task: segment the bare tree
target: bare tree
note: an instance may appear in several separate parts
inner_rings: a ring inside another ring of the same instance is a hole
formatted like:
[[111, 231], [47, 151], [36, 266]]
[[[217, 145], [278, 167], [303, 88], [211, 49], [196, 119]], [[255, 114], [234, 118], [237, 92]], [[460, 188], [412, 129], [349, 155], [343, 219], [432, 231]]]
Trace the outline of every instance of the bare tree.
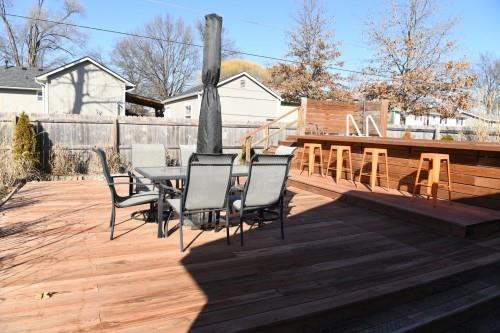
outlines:
[[59, 63], [63, 61], [64, 55], [69, 55], [74, 56], [73, 46], [80, 44], [84, 35], [78, 32], [75, 28], [63, 23], [70, 23], [72, 18], [79, 14], [84, 10], [76, 0], [64, 0], [61, 13], [54, 14], [46, 9], [44, 0], [37, 0], [26, 16], [31, 18], [20, 25], [16, 25], [9, 19], [7, 8], [10, 8], [11, 4], [9, 0], [0, 0], [0, 17], [3, 23], [5, 34], [7, 36], [0, 36], [0, 40], [5, 38], [8, 42], [0, 41], [0, 51], [5, 59], [13, 62], [18, 67], [26, 65], [28, 68], [37, 67], [49, 66], [54, 63]]
[[322, 2], [315, 0], [303, 0], [294, 17], [295, 25], [294, 29], [287, 32], [289, 53], [286, 55], [297, 63], [280, 63], [271, 67], [269, 84], [282, 94], [283, 99], [296, 101], [302, 96], [319, 99], [326, 98], [345, 99], [336, 82], [341, 78], [338, 74], [334, 74], [329, 70], [328, 66], [343, 66], [342, 62], [338, 60], [341, 54], [338, 48], [339, 44], [334, 38], [333, 19], [327, 16]]
[[[229, 37], [227, 30], [222, 26], [221, 37], [221, 50], [222, 48], [221, 55], [222, 59], [227, 59], [233, 57], [237, 54], [239, 50], [237, 49], [235, 41]], [[200, 20], [198, 20], [196, 24], [196, 29], [199, 34], [199, 36], [202, 43], [204, 40], [205, 22]]]
[[191, 27], [184, 24], [181, 18], [174, 20], [169, 14], [155, 18], [136, 33], [150, 38], [132, 37], [127, 37], [118, 42], [114, 50], [112, 59], [115, 65], [127, 79], [136, 84], [139, 92], [149, 96], [164, 99], [182, 92], [191, 81], [199, 65], [199, 50], [193, 44], [193, 32]]
[[386, 98], [390, 100], [392, 106], [398, 106], [402, 111], [403, 116], [410, 113], [415, 114], [422, 114], [433, 110], [445, 115], [452, 115], [458, 110], [468, 109], [472, 106], [469, 88], [473, 85], [475, 78], [469, 71], [469, 63], [465, 59], [457, 61], [448, 58], [456, 48], [455, 43], [449, 39], [453, 28], [458, 20], [454, 18], [444, 20], [435, 18], [437, 10], [431, 0], [405, 0], [398, 2], [393, 0], [390, 9], [385, 11], [388, 15], [388, 20], [382, 18], [380, 22], [368, 21], [368, 35], [373, 45], [377, 50], [367, 71], [389, 77], [389, 80], [369, 83], [362, 89], [368, 98]]
[[476, 67], [475, 72], [478, 78], [476, 85], [479, 101], [482, 106], [485, 110], [487, 114], [491, 115], [499, 112], [500, 106], [500, 58], [495, 58], [491, 55], [481, 53], [479, 62]]

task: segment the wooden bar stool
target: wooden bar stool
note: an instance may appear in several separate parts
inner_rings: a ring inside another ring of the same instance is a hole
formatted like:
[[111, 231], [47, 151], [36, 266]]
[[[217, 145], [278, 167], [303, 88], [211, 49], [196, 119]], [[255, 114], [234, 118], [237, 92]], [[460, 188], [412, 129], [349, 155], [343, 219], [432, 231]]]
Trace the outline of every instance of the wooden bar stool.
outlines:
[[[342, 170], [343, 166], [344, 157], [344, 153], [347, 152], [348, 154], [349, 169], [351, 181], [354, 183], [353, 172], [352, 167], [351, 146], [331, 145], [328, 160], [326, 167], [325, 176], [327, 176], [329, 170], [334, 170], [335, 168], [336, 174], [336, 183], [338, 184], [341, 177]], [[332, 154], [336, 154], [336, 168], [330, 167], [330, 166]]]
[[[380, 155], [385, 155], [385, 166], [386, 172], [387, 190], [389, 190], [389, 183], [388, 164], [388, 160], [387, 149], [375, 148], [364, 148], [362, 160], [359, 179], [360, 184], [362, 175], [370, 175], [371, 187], [371, 191], [374, 191], [376, 179], [382, 177], [378, 173], [378, 163]], [[372, 163], [371, 170], [371, 174], [363, 173], [365, 159], [368, 154], [372, 155], [371, 165]]]
[[[301, 173], [303, 171], [304, 163], [304, 159], [306, 151], [307, 148], [308, 152], [308, 160], [307, 164], [308, 168], [308, 176], [312, 175], [316, 166], [320, 166], [320, 173], [322, 177], [323, 175], [323, 167], [322, 150], [322, 146], [321, 144], [309, 143], [304, 143], [301, 160], [300, 169]], [[316, 152], [318, 149], [319, 153], [320, 163], [316, 163]]]
[[[448, 154], [428, 153], [421, 153], [414, 187], [413, 192], [413, 196], [415, 196], [417, 187], [418, 185], [427, 187], [427, 198], [428, 200], [432, 194], [433, 200], [433, 205], [436, 206], [437, 201], [437, 197], [438, 187], [440, 186], [448, 190], [448, 194], [450, 205], [451, 203], [451, 185], [450, 162]], [[423, 184], [422, 182], [419, 182], [420, 174], [422, 167], [423, 163], [425, 160], [429, 161], [429, 166], [427, 184]], [[440, 185], [440, 178], [441, 164], [442, 162], [446, 163], [448, 179], [448, 185]]]

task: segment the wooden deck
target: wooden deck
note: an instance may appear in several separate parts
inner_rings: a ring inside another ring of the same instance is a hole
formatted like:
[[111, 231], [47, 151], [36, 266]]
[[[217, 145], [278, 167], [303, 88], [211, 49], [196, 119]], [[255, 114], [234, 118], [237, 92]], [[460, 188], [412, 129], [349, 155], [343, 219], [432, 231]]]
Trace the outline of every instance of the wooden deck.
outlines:
[[[116, 239], [109, 242], [108, 228], [110, 199], [108, 190], [102, 181], [79, 181], [75, 182], [43, 182], [27, 184], [0, 213], [0, 332], [182, 332], [189, 331], [212, 332], [283, 330], [313, 331], [318, 328], [308, 322], [309, 318], [322, 318], [325, 325], [332, 325], [336, 320], [332, 313], [345, 317], [358, 315], [429, 292], [436, 293], [436, 283], [443, 288], [445, 278], [451, 283], [468, 282], [468, 287], [461, 289], [466, 297], [486, 297], [490, 300], [500, 295], [500, 288], [491, 282], [475, 282], [472, 274], [496, 265], [500, 260], [500, 239], [472, 241], [442, 235], [413, 224], [330, 198], [291, 187], [288, 192], [290, 202], [284, 241], [279, 238], [279, 228], [272, 223], [260, 228], [246, 229], [246, 246], [240, 247], [235, 235], [231, 247], [226, 245], [224, 232], [205, 232], [186, 230], [186, 238], [194, 240], [189, 250], [183, 254], [179, 252], [177, 231], [166, 239], [156, 239], [156, 225], [129, 219], [131, 209], [118, 209]], [[410, 318], [430, 318], [423, 310]], [[38, 299], [37, 295], [50, 292], [51, 298]], [[426, 304], [426, 312], [432, 305]]]

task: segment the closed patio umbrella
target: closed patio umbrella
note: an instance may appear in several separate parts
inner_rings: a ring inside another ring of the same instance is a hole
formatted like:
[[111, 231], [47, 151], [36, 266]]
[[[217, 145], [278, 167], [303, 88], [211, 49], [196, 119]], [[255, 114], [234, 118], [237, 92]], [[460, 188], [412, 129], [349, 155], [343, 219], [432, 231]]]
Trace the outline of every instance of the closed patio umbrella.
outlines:
[[201, 103], [198, 129], [197, 148], [197, 153], [222, 153], [222, 131], [221, 108], [217, 85], [219, 81], [221, 60], [221, 37], [222, 17], [215, 14], [210, 14], [205, 16], [206, 22], [205, 28], [202, 78], [203, 86], [203, 94]]

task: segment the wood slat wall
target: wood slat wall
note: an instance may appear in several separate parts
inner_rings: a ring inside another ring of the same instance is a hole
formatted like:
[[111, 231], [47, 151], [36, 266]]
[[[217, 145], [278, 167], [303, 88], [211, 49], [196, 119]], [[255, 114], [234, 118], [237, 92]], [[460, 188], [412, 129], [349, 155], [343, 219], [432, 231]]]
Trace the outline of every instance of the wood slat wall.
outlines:
[[[327, 129], [328, 132], [334, 134], [345, 134], [346, 118], [349, 113], [353, 116], [361, 131], [365, 132], [365, 125], [364, 120], [369, 114], [373, 117], [384, 137], [387, 126], [387, 117], [388, 105], [387, 101], [370, 101], [350, 102], [326, 101], [307, 99], [306, 124], [317, 124]], [[354, 126], [350, 125], [350, 129], [351, 133], [355, 133]], [[376, 134], [372, 127], [369, 133]]]
[[[444, 143], [436, 142], [432, 144], [422, 140], [421, 145], [416, 145], [416, 140], [386, 139], [336, 137], [302, 136], [297, 137], [291, 136], [290, 138], [296, 139], [299, 150], [294, 165], [298, 169], [304, 142], [322, 143], [324, 163], [326, 166], [330, 144], [351, 146], [352, 151], [353, 167], [357, 179], [360, 171], [363, 149], [367, 147], [388, 148], [389, 180], [389, 187], [412, 192], [418, 166], [420, 154], [424, 152], [449, 154], [451, 163], [452, 199], [473, 205], [500, 210], [500, 155], [499, 146], [493, 146], [490, 151], [483, 145], [478, 145], [477, 150], [469, 148], [474, 144], [467, 144], [468, 149], [459, 143]], [[447, 190], [440, 190], [438, 194], [440, 198], [447, 198]], [[447, 177], [442, 164], [441, 180], [446, 181]], [[380, 171], [385, 173], [385, 166], [382, 159], [380, 165]], [[380, 181], [381, 186], [387, 186], [383, 176]], [[425, 180], [428, 173], [424, 171], [420, 176]], [[421, 194], [426, 193], [426, 187], [419, 188]], [[369, 183], [369, 177], [363, 177], [362, 182]], [[365, 172], [370, 171], [369, 166], [365, 164]], [[428, 164], [424, 163], [424, 170], [428, 169]]]

